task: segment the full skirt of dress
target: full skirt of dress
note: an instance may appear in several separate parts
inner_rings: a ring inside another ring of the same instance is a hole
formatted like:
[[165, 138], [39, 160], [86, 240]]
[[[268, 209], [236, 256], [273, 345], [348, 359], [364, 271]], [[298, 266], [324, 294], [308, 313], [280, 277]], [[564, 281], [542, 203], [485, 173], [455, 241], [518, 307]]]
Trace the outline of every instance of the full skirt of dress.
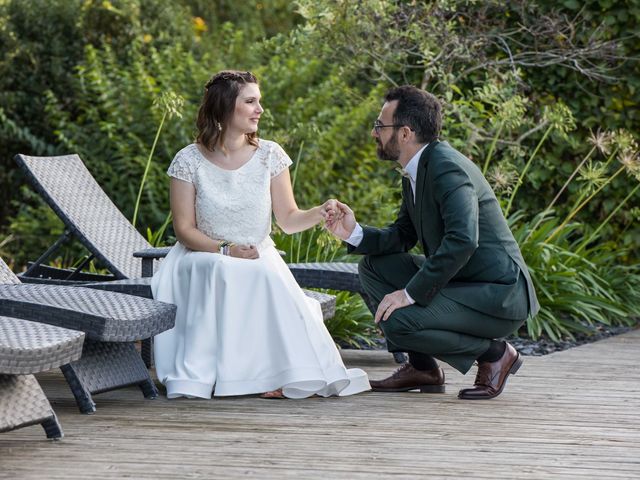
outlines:
[[335, 345], [323, 322], [319, 303], [305, 295], [273, 245], [259, 248], [260, 258], [253, 260], [235, 258], [214, 253], [192, 251], [177, 242], [152, 279], [152, 291], [155, 299], [177, 305], [176, 327], [155, 337], [154, 350], [157, 377], [167, 387], [167, 397], [202, 397], [254, 394], [282, 388], [285, 396], [291, 398], [304, 398], [316, 394], [321, 396], [350, 395], [371, 389], [366, 373], [359, 369], [346, 369]]

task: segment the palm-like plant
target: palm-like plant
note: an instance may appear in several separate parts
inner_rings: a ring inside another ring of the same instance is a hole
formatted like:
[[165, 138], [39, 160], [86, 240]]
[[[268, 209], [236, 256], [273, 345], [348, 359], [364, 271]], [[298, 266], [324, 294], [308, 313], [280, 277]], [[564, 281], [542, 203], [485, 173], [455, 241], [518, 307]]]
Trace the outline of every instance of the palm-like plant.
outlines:
[[[629, 279], [636, 287], [640, 286], [640, 267], [622, 267], [618, 261], [625, 251], [614, 249], [612, 244], [605, 242], [597, 242], [579, 252], [578, 247], [583, 238], [581, 232], [583, 226], [579, 223], [566, 224], [552, 241], [548, 241], [549, 235], [558, 229], [560, 221], [550, 210], [541, 214], [526, 222], [521, 211], [510, 218], [511, 228], [523, 254], [536, 289], [541, 308], [537, 316], [527, 321], [527, 334], [535, 340], [544, 334], [556, 342], [562, 337], [572, 337], [575, 332], [589, 333], [597, 323], [608, 325], [633, 323], [634, 302], [629, 302]], [[627, 281], [619, 281], [623, 272]]]
[[[538, 294], [541, 307], [539, 314], [527, 323], [528, 335], [535, 339], [544, 334], [557, 341], [563, 336], [573, 337], [573, 332], [591, 332], [596, 324], [633, 324], [640, 295], [640, 265], [626, 265], [621, 261], [628, 252], [605, 240], [602, 234], [603, 228], [640, 188], [640, 184], [635, 187], [596, 228], [589, 232], [588, 226], [574, 220], [580, 211], [597, 195], [618, 176], [625, 171], [640, 180], [640, 167], [635, 141], [624, 132], [619, 132], [615, 135], [599, 134], [592, 137], [593, 148], [581, 162], [549, 205], [531, 220], [525, 220], [523, 212], [519, 212], [508, 219], [528, 266]], [[574, 206], [564, 219], [556, 217], [552, 206], [574, 178], [581, 178], [585, 183]], [[603, 155], [612, 151], [606, 162], [595, 165], [589, 159], [597, 148]], [[620, 166], [612, 173], [607, 173], [616, 153], [619, 153]], [[512, 194], [507, 208], [511, 206]]]

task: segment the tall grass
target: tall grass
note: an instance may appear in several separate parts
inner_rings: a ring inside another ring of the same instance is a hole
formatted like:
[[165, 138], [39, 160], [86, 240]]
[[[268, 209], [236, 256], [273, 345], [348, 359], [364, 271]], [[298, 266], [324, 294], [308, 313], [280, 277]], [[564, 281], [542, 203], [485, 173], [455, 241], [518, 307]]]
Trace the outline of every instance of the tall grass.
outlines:
[[[159, 97], [154, 100], [153, 104], [154, 108], [162, 110], [162, 116], [154, 138], [153, 144], [148, 155], [136, 200], [132, 221], [133, 226], [136, 227], [138, 212], [143, 192], [151, 164], [152, 159], [163, 127], [166, 119], [175, 116], [181, 118], [182, 116], [180, 109], [184, 103], [184, 99], [170, 90], [162, 93]], [[160, 230], [160, 238], [167, 226], [169, 217], [168, 216]]]

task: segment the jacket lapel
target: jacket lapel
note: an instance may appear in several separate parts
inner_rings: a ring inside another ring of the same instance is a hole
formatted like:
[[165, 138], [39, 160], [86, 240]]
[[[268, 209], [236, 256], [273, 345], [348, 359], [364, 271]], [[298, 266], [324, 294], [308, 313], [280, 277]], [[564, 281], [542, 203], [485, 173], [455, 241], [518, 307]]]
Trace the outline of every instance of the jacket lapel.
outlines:
[[427, 167], [429, 159], [435, 147], [440, 141], [435, 140], [429, 144], [421, 154], [417, 171], [416, 184], [415, 216], [416, 220], [416, 231], [419, 240], [423, 243], [422, 232], [422, 228], [424, 204], [424, 196]]
[[402, 178], [402, 189], [403, 201], [406, 205], [407, 210], [414, 225], [416, 225], [415, 214], [415, 207], [412, 189], [409, 178]]

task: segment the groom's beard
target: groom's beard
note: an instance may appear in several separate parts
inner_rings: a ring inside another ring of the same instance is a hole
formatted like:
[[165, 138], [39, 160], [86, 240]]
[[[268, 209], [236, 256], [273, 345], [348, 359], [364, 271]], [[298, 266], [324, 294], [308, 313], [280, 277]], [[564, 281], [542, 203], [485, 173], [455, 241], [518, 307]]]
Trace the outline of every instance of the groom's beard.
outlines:
[[397, 132], [394, 132], [393, 136], [389, 140], [386, 145], [382, 145], [382, 143], [379, 138], [376, 139], [377, 147], [377, 154], [378, 158], [382, 160], [393, 161], [397, 161], [400, 153], [397, 138]]

